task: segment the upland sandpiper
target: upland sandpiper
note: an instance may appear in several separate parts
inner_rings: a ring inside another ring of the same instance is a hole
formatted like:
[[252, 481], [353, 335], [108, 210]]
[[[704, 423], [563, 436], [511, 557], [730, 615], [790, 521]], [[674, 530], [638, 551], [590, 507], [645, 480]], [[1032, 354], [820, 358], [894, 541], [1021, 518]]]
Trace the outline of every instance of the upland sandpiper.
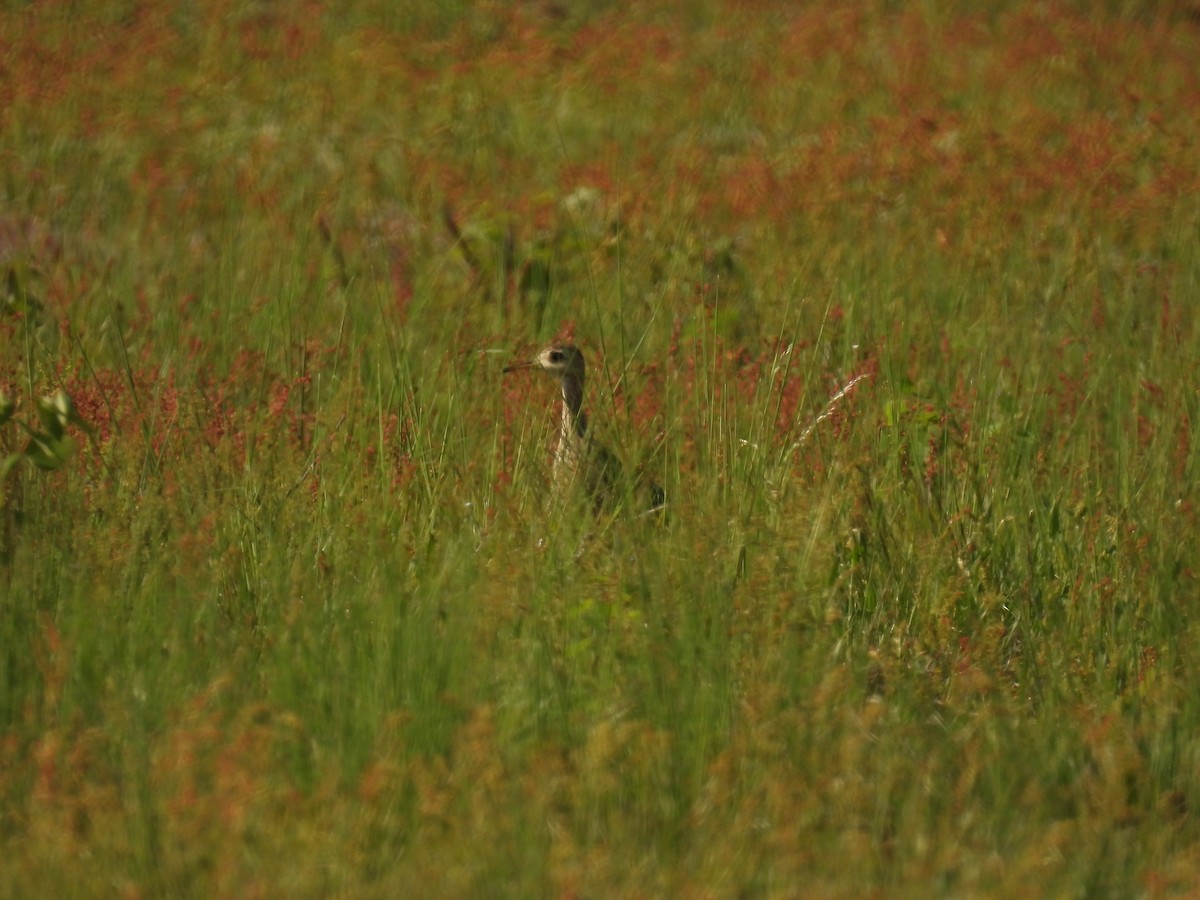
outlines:
[[585, 373], [584, 356], [576, 346], [563, 343], [555, 343], [543, 350], [532, 360], [507, 367], [506, 372], [524, 369], [541, 369], [558, 379], [562, 397], [561, 420], [552, 469], [552, 489], [556, 500], [568, 497], [578, 491], [589, 497], [598, 510], [611, 502], [620, 471], [620, 462], [610, 450], [592, 438], [588, 431], [587, 417], [582, 408]]

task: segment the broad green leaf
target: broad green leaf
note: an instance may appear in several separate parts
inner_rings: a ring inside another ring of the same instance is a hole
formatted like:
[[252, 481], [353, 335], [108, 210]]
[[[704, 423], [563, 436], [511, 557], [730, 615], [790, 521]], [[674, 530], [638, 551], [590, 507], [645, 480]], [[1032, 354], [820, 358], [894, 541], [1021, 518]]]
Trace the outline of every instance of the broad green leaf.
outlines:
[[34, 465], [45, 470], [55, 470], [61, 468], [74, 451], [75, 443], [70, 437], [58, 438], [51, 438], [45, 435], [40, 435], [34, 437], [26, 446], [24, 454]]

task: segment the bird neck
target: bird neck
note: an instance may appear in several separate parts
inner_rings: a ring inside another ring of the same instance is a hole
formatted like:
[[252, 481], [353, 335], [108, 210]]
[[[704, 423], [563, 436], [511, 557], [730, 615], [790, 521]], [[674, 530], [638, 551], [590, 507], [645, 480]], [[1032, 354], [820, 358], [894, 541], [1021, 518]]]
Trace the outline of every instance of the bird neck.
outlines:
[[583, 385], [579, 379], [572, 377], [563, 377], [561, 384], [563, 400], [562, 413], [562, 429], [564, 433], [573, 433], [581, 436], [585, 434], [587, 426], [586, 417], [581, 409], [582, 405]]

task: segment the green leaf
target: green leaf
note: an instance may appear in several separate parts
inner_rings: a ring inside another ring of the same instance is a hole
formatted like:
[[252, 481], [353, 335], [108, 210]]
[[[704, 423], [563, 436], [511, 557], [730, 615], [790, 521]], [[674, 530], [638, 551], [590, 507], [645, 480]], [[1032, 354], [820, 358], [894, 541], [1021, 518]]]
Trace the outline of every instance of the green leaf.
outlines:
[[37, 403], [39, 417], [46, 431], [54, 439], [60, 438], [65, 432], [65, 420], [60, 414], [56, 405], [54, 396], [38, 398]]
[[62, 467], [63, 461], [53, 452], [51, 439], [44, 435], [30, 440], [23, 452], [24, 457], [36, 466], [44, 470], [54, 470]]
[[94, 433], [92, 427], [80, 416], [72, 398], [64, 390], [60, 389], [53, 394], [38, 399], [39, 415], [48, 432], [57, 439], [62, 437], [67, 424], [76, 425], [90, 434]]
[[35, 434], [24, 450], [24, 456], [39, 468], [50, 471], [60, 469], [74, 452], [76, 448], [76, 442], [68, 436], [57, 438], [42, 434]]
[[899, 418], [898, 404], [894, 401], [888, 400], [884, 405], [884, 416], [887, 427], [894, 427], [898, 424]]
[[6, 479], [16, 465], [20, 462], [22, 455], [14, 453], [5, 458], [2, 464], [0, 464], [0, 481]]
[[0, 392], [0, 427], [6, 424], [12, 419], [16, 406], [15, 402]]

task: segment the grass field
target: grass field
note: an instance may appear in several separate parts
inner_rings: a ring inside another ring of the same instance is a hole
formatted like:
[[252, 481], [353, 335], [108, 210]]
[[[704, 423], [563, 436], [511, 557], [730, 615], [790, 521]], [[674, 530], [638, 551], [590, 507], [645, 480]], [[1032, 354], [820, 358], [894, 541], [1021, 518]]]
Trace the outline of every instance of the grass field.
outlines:
[[[1199, 446], [1200, 435], [1200, 8], [1193, 3], [892, 3], [422, 2], [138, 4], [5, 3], [0, 14], [0, 390], [18, 405], [0, 432], [0, 457], [11, 457], [0, 509], [0, 897], [1196, 897], [1200, 889]], [[665, 516], [602, 515], [546, 502], [557, 398], [550, 379], [502, 371], [556, 337], [574, 340], [587, 354], [592, 425], [630, 470], [665, 486]], [[37, 402], [62, 389], [79, 413], [49, 445], [27, 438], [68, 421]]]

